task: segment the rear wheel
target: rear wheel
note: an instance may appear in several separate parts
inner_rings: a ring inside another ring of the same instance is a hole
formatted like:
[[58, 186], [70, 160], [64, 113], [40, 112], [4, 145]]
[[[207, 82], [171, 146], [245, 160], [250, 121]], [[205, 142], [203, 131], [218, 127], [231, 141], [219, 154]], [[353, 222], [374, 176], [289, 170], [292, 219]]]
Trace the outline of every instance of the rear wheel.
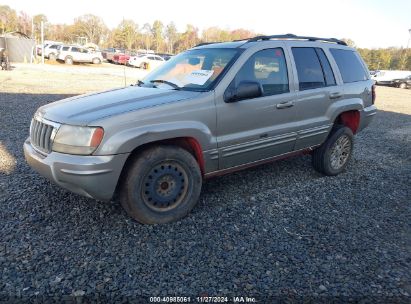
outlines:
[[338, 124], [332, 131], [328, 138], [320, 147], [313, 151], [312, 157], [312, 161], [314, 169], [323, 174], [332, 176], [340, 173], [344, 171], [351, 157], [353, 149], [353, 134], [350, 128]]
[[406, 83], [400, 83], [399, 86], [399, 88], [404, 89], [408, 88], [407, 87]]
[[136, 158], [132, 162], [126, 172], [125, 178], [122, 183], [120, 190], [120, 201], [123, 207], [130, 216], [139, 222], [145, 224], [154, 224], [172, 222], [180, 219], [188, 214], [197, 202], [201, 191], [202, 181], [201, 171], [194, 157], [187, 151], [179, 147], [171, 146], [160, 146], [146, 149]]
[[65, 64], [72, 65], [73, 63], [73, 58], [69, 56], [68, 55], [65, 59]]

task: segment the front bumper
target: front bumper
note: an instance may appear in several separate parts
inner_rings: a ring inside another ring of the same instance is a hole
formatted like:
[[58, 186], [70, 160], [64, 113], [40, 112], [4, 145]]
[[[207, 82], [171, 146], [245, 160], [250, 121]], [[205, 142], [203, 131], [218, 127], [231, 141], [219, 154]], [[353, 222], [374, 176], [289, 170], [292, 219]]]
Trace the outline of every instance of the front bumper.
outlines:
[[103, 201], [110, 201], [116, 188], [122, 169], [129, 154], [125, 154], [98, 156], [86, 156], [72, 155], [54, 152], [46, 155], [41, 154], [34, 149], [31, 144], [28, 138], [24, 144], [24, 152], [27, 163], [35, 170], [39, 173], [60, 186], [73, 192], [81, 195]]
[[374, 117], [377, 113], [377, 109], [375, 105], [370, 105], [372, 106], [367, 107], [360, 111], [360, 123], [358, 131], [360, 131], [366, 127], [370, 124]]

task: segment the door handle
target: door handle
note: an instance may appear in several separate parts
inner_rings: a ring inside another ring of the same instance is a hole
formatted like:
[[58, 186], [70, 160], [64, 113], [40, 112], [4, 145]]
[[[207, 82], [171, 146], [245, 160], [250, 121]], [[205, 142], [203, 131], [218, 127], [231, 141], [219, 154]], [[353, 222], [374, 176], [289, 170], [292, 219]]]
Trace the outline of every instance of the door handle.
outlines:
[[342, 97], [342, 93], [340, 92], [332, 92], [334, 93], [330, 93], [329, 96], [330, 99], [336, 99]]
[[289, 108], [295, 105], [294, 104], [292, 101], [287, 101], [289, 102], [285, 102], [277, 104], [276, 107], [278, 109], [284, 109]]

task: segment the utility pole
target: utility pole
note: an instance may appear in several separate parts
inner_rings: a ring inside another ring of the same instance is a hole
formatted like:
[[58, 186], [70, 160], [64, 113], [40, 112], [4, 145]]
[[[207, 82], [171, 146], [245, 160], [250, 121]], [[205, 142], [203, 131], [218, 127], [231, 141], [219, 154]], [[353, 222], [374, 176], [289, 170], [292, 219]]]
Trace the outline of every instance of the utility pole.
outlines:
[[42, 19], [41, 24], [41, 40], [42, 56], [42, 64], [44, 64], [44, 22]]
[[407, 44], [407, 50], [409, 48], [409, 44], [411, 39], [411, 28], [407, 31], [409, 31], [409, 36]]
[[32, 16], [31, 21], [31, 37], [35, 39], [34, 26], [34, 20]]

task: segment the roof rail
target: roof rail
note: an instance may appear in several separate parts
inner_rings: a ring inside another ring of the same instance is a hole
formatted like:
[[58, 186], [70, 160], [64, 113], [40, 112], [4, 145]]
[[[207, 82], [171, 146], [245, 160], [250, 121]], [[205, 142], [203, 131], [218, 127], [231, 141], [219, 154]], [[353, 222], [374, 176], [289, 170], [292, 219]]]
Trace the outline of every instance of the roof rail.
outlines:
[[220, 42], [203, 42], [201, 43], [200, 43], [194, 46], [195, 47], [203, 46], [206, 45], [213, 44], [222, 43]]
[[318, 41], [322, 41], [336, 43], [338, 44], [347, 46], [346, 42], [339, 40], [335, 38], [324, 38], [305, 36], [299, 36], [292, 34], [285, 34], [281, 35], [268, 35], [258, 36], [248, 39], [247, 42], [266, 41], [266, 40], [275, 39], [294, 39], [299, 40]]

